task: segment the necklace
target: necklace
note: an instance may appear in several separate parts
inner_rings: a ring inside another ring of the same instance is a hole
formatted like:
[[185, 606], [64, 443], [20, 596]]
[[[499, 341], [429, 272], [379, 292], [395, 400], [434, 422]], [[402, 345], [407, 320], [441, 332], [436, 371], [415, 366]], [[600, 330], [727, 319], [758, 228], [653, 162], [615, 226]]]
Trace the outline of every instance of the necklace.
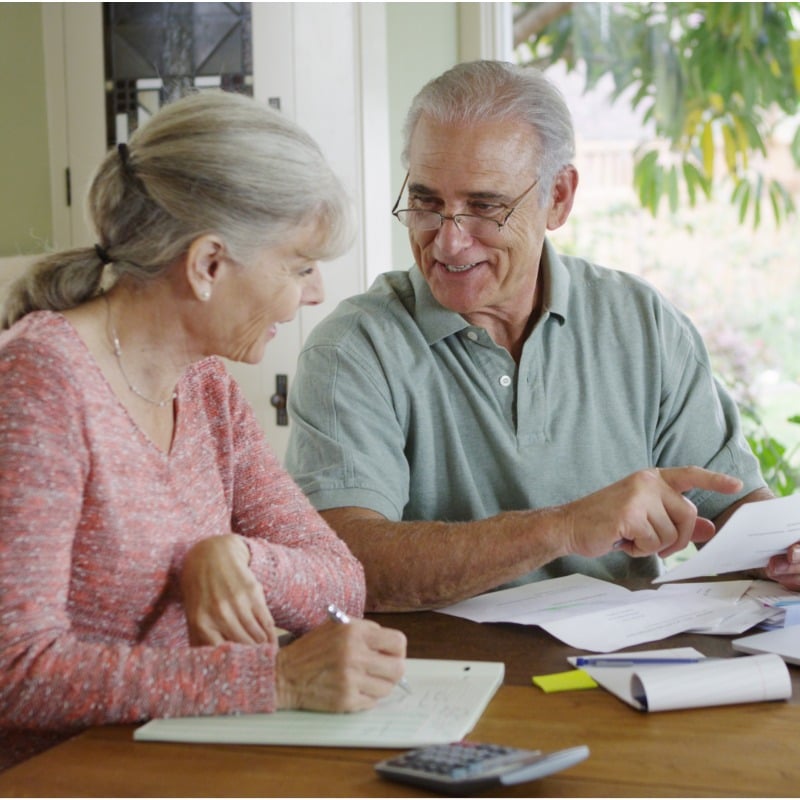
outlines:
[[107, 318], [109, 327], [115, 356], [121, 373], [130, 391], [146, 402], [154, 406], [161, 408], [165, 407], [172, 403], [177, 397], [177, 392], [173, 390], [170, 396], [162, 400], [154, 400], [145, 395], [129, 378], [124, 367], [122, 359], [122, 351], [118, 336], [114, 325], [111, 316], [110, 302], [107, 295], [105, 295], [107, 310]]

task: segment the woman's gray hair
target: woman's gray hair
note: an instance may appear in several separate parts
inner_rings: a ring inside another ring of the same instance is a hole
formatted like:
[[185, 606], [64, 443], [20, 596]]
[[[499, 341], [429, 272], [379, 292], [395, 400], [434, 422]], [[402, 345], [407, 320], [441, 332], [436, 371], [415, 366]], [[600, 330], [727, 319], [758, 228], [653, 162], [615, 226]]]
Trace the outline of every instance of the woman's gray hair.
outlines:
[[318, 226], [315, 252], [303, 253], [312, 259], [328, 260], [344, 253], [352, 240], [355, 224], [351, 203], [315, 141], [301, 128], [281, 114], [246, 96], [221, 92], [196, 93], [163, 107], [132, 135], [129, 143], [109, 151], [95, 174], [87, 197], [87, 213], [98, 235], [96, 246], [70, 250], [45, 257], [14, 284], [3, 311], [2, 326], [7, 327], [29, 312], [40, 309], [61, 310], [72, 308], [98, 294], [104, 280], [104, 265], [109, 262], [112, 280], [128, 275], [142, 281], [158, 276], [179, 258], [197, 237], [211, 232], [221, 236], [232, 259], [245, 263], [263, 248], [281, 244], [288, 232], [310, 223]]
[[405, 121], [403, 132], [403, 163], [408, 168], [411, 142], [417, 123], [423, 116], [441, 124], [452, 125], [471, 125], [486, 122], [512, 119], [527, 122], [537, 132], [541, 145], [540, 160], [539, 197], [543, 204], [549, 196], [555, 176], [565, 166], [571, 163], [575, 155], [575, 140], [572, 118], [562, 94], [537, 68], [522, 67], [506, 62], [485, 60], [461, 63], [426, 84], [413, 100]]

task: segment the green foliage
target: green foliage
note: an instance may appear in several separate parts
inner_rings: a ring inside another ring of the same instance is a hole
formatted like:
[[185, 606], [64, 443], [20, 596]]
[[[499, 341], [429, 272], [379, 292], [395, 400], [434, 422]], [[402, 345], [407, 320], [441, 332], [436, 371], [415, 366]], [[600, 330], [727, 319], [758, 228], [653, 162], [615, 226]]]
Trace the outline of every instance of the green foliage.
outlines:
[[[795, 28], [800, 18], [799, 2], [771, 3], [563, 3], [565, 13], [522, 42], [532, 62], [543, 68], [561, 60], [571, 71], [582, 65], [585, 69], [587, 89], [594, 88], [602, 76], [612, 77], [614, 100], [624, 94], [654, 132], [654, 139], [642, 145], [636, 155], [635, 184], [642, 205], [655, 215], [664, 198], [674, 212], [683, 195], [693, 207], [700, 195], [709, 196], [713, 185], [727, 178], [732, 188], [731, 199], [738, 209], [742, 222], [749, 216], [754, 226], [760, 224], [763, 204], [767, 203], [777, 223], [796, 211], [791, 194], [777, 177], [768, 174], [764, 161], [777, 123], [789, 119], [800, 111], [800, 35]], [[800, 167], [800, 125], [796, 125], [789, 149], [795, 163]], [[546, 4], [516, 2], [517, 18]]]
[[[756, 411], [751, 408], [741, 408], [742, 415], [746, 430], [746, 438], [761, 467], [762, 474], [768, 486], [776, 496], [789, 496], [800, 488], [800, 469], [797, 465], [794, 458], [798, 451], [797, 446], [788, 451], [787, 447], [770, 435]], [[800, 424], [800, 415], [791, 416], [788, 421], [795, 424]]]

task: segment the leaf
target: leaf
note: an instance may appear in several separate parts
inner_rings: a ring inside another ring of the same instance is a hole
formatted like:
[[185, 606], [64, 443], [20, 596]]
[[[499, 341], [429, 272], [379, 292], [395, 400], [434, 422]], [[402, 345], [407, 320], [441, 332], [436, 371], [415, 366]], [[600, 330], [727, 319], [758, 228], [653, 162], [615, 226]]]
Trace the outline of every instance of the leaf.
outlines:
[[714, 144], [713, 129], [711, 123], [707, 122], [703, 130], [700, 138], [700, 142], [703, 158], [703, 164], [706, 175], [713, 176], [714, 159], [715, 151]]
[[746, 215], [750, 198], [751, 190], [750, 183], [743, 179], [740, 185], [741, 189], [739, 193], [739, 187], [737, 187], [739, 208], [739, 223], [742, 224], [744, 222]]
[[669, 170], [667, 183], [668, 185], [668, 195], [670, 211], [674, 214], [678, 211], [679, 203], [678, 174], [676, 166], [672, 165]]
[[734, 173], [736, 170], [736, 161], [737, 147], [734, 134], [730, 126], [726, 124], [721, 127], [723, 138], [725, 161], [729, 172]]

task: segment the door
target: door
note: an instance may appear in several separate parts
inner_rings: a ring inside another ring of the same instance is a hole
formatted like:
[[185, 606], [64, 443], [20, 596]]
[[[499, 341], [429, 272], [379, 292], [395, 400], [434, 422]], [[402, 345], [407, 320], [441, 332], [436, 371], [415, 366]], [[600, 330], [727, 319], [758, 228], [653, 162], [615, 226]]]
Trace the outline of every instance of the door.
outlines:
[[[311, 328], [341, 300], [366, 288], [368, 263], [374, 275], [390, 265], [390, 203], [388, 107], [386, 93], [386, 46], [385, 13], [382, 3], [252, 3], [253, 94], [260, 101], [280, 104], [281, 110], [304, 127], [316, 138], [353, 200], [359, 217], [359, 236], [350, 251], [338, 260], [322, 266], [327, 301], [320, 307], [302, 309], [295, 320], [281, 329], [277, 338], [268, 346], [263, 363], [256, 366], [230, 364], [230, 368], [253, 406], [274, 451], [282, 459], [288, 439], [288, 426], [277, 424], [278, 414], [269, 402], [276, 389], [277, 376], [287, 376], [290, 391], [299, 349]], [[45, 42], [55, 244], [60, 248], [94, 243], [94, 236], [83, 220], [83, 199], [93, 171], [106, 149], [102, 13], [101, 3], [55, 3], [42, 5]], [[71, 186], [71, 199], [64, 194], [68, 169]]]

